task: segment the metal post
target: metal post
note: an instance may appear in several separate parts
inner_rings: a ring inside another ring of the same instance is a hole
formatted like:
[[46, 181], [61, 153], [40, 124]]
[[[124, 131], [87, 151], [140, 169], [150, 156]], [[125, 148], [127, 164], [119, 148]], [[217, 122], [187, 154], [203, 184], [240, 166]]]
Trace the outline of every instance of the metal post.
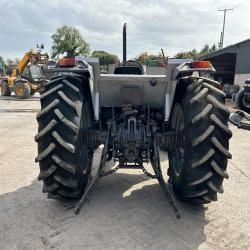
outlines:
[[222, 32], [221, 37], [220, 47], [223, 48], [224, 38], [225, 25], [226, 13], [228, 10], [234, 10], [232, 9], [228, 9], [224, 8], [226, 9], [220, 9], [217, 11], [223, 11], [224, 13], [223, 24], [223, 28]]

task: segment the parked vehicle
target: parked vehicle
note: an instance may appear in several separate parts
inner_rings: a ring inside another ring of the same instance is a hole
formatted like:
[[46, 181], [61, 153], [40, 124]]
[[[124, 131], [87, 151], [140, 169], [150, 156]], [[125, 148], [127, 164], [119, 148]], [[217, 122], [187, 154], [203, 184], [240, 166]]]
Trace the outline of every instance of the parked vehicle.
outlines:
[[1, 84], [1, 92], [2, 96], [10, 96], [13, 91], [17, 97], [23, 99], [35, 94], [35, 92], [40, 92], [42, 87], [43, 83], [46, 82], [43, 72], [43, 68], [47, 63], [49, 57], [47, 53], [43, 54], [39, 51], [31, 50], [25, 53], [25, 54], [16, 67], [13, 68], [10, 73], [10, 76], [4, 77]]

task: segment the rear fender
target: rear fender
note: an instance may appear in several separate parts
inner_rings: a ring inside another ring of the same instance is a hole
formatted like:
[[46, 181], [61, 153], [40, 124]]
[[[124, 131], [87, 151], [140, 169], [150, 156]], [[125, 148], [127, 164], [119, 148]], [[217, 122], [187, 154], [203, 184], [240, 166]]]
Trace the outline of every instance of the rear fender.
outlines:
[[88, 83], [85, 87], [85, 91], [87, 92], [87, 96], [90, 97], [89, 99], [94, 118], [94, 120], [99, 120], [99, 114], [100, 110], [99, 105], [99, 100], [98, 81], [100, 73], [99, 63], [99, 59], [95, 58], [90, 58], [78, 57], [80, 56], [76, 57], [75, 58], [76, 65], [73, 67], [61, 67], [57, 66], [55, 69], [51, 70], [53, 72], [58, 74], [73, 75], [79, 75], [84, 76], [88, 79]]

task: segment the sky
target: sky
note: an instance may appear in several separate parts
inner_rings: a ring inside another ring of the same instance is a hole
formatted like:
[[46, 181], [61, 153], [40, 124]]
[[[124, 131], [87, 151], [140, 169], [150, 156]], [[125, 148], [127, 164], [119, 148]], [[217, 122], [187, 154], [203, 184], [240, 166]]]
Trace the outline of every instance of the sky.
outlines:
[[92, 50], [104, 50], [122, 57], [122, 23], [127, 22], [127, 42], [128, 58], [133, 58], [146, 51], [153, 54], [158, 54], [163, 47], [166, 56], [174, 56], [177, 52], [195, 49], [200, 50], [206, 44], [218, 44], [223, 22], [223, 12], [219, 12], [218, 8], [233, 8], [233, 11], [227, 11], [224, 44], [226, 46], [250, 38], [250, 1], [246, 0], [181, 0], [77, 0], [0, 0], [1, 17], [0, 22], [0, 56], [7, 58], [20, 58], [29, 48], [35, 48], [37, 43], [46, 45], [44, 50], [50, 54], [52, 42], [51, 36], [60, 26], [65, 25], [77, 27], [86, 41], [90, 44]]

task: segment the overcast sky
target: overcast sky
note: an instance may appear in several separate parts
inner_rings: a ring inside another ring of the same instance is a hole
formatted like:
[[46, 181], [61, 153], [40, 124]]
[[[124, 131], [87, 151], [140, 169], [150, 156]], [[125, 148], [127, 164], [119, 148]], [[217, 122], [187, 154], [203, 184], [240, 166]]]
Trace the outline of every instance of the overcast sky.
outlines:
[[218, 11], [218, 8], [235, 8], [227, 13], [225, 36], [225, 45], [229, 45], [250, 38], [250, 1], [244, 0], [237, 0], [233, 1], [225, 0], [123, 0], [31, 0], [0, 0], [0, 8], [1, 12], [0, 25], [0, 55], [5, 58], [10, 57], [10, 58], [21, 57], [25, 51], [36, 46], [37, 43], [44, 43], [46, 52], [50, 52], [52, 42], [51, 35], [63, 24], [79, 28], [83, 37], [91, 44], [91, 50], [105, 50], [112, 53], [118, 54], [121, 59], [122, 51], [122, 28], [123, 22], [127, 22], [128, 44], [128, 57], [131, 58], [145, 51], [158, 54], [162, 47], [166, 55], [171, 56], [180, 51], [190, 50], [194, 48], [198, 50], [205, 44], [209, 44], [218, 43], [222, 27], [223, 13]]

